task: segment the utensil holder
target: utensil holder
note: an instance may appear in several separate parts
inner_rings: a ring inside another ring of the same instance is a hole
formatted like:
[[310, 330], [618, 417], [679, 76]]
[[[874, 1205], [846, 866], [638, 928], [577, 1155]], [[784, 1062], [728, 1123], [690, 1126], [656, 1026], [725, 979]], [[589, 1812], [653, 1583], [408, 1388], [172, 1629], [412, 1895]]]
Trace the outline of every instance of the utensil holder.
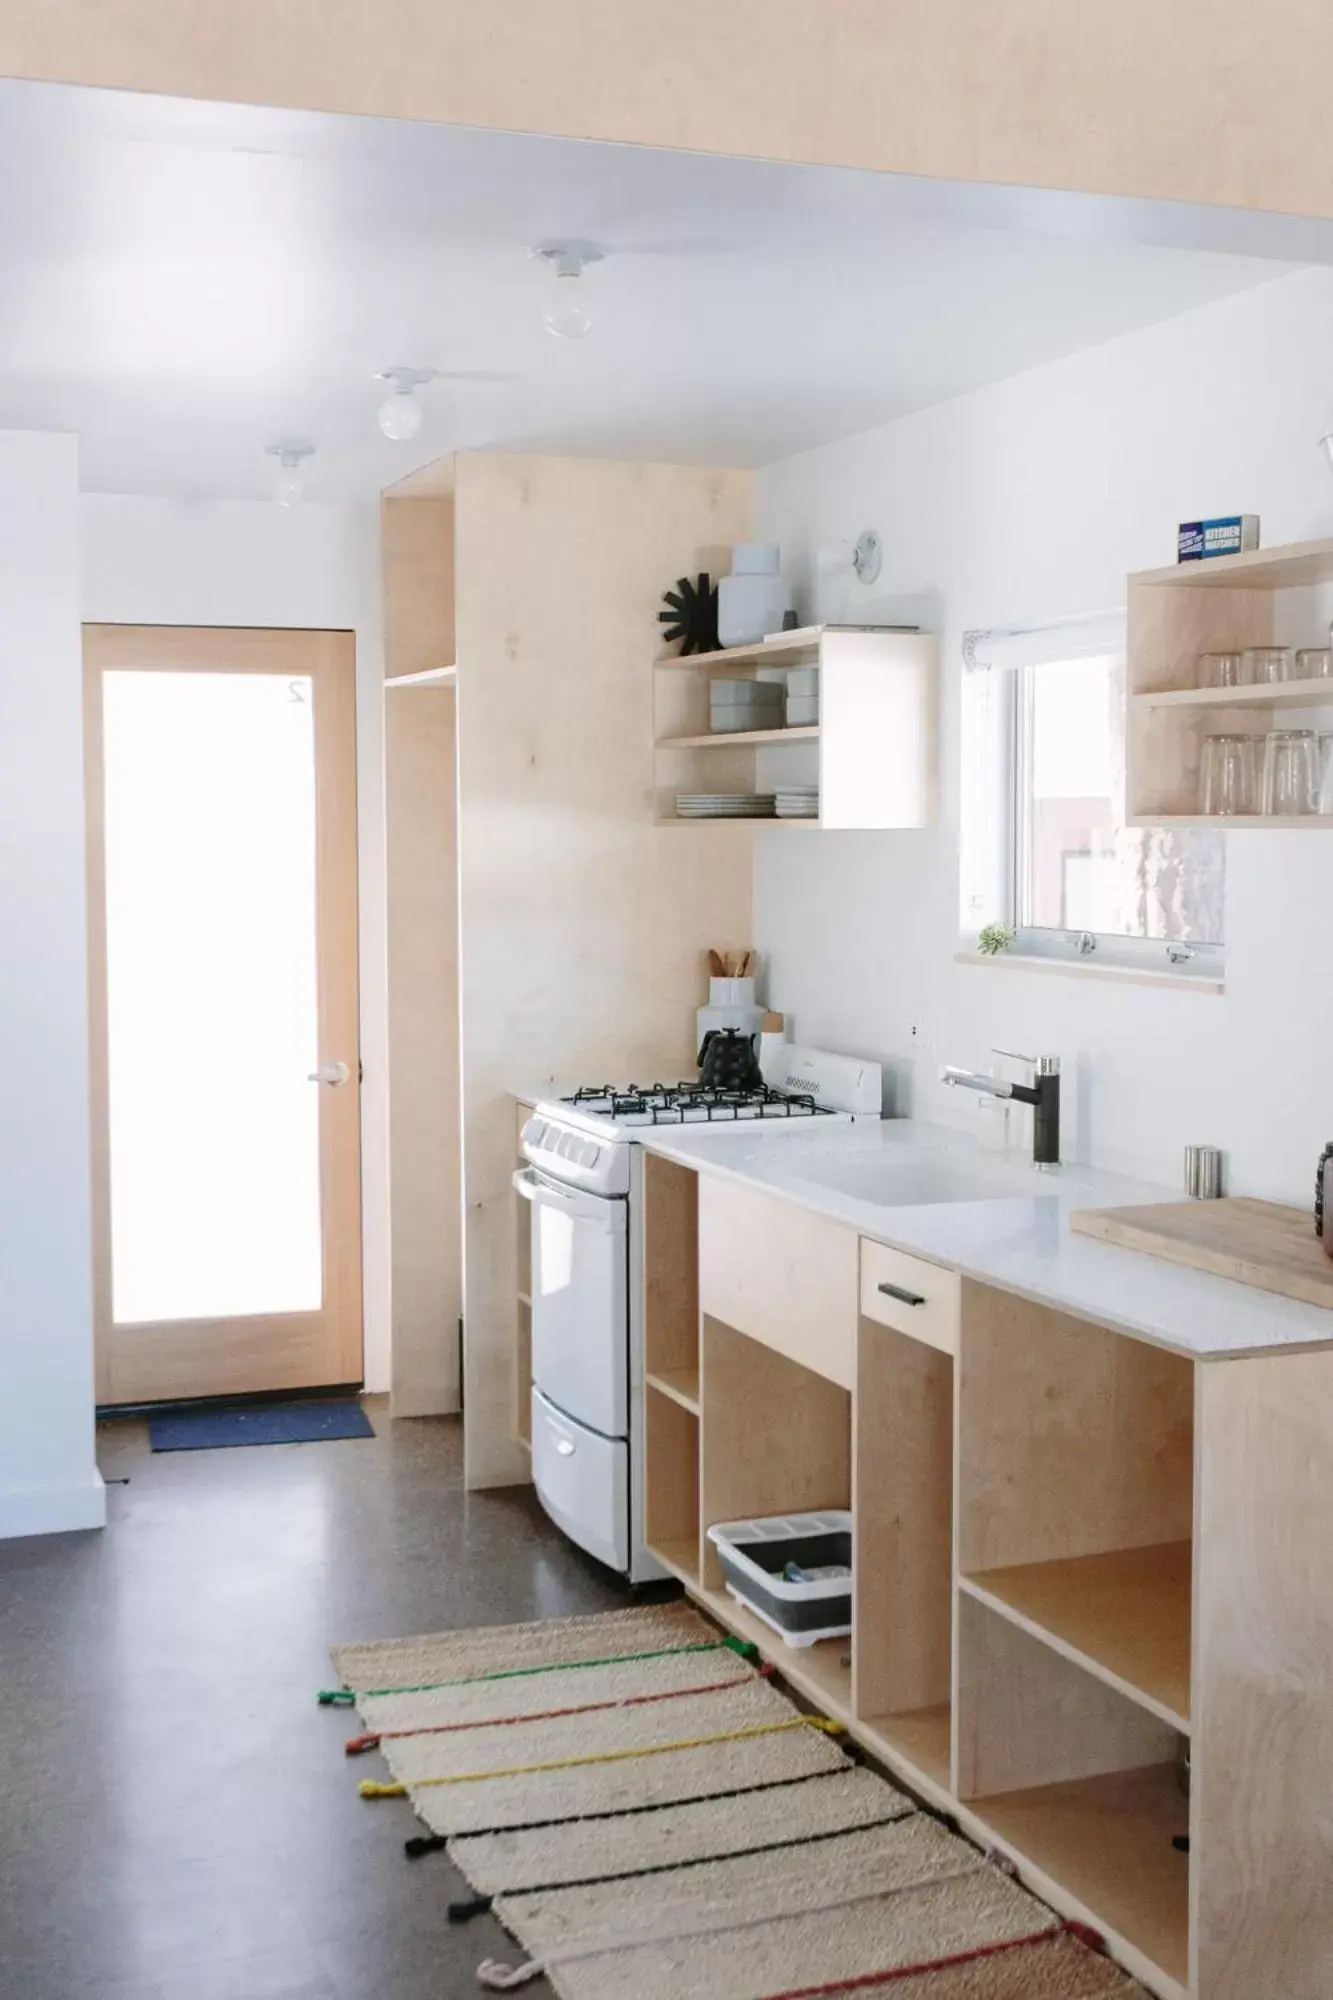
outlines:
[[755, 978], [710, 977], [709, 982], [709, 1007], [753, 1007], [755, 1003]]

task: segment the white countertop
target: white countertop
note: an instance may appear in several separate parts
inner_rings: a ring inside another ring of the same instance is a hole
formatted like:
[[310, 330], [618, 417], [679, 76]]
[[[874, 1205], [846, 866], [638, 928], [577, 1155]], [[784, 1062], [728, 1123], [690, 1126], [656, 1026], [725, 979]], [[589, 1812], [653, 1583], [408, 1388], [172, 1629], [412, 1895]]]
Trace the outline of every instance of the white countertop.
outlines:
[[1333, 1344], [1333, 1312], [1075, 1234], [1066, 1226], [1069, 1211], [1183, 1200], [1183, 1191], [1082, 1167], [1036, 1170], [1012, 1154], [983, 1153], [963, 1134], [906, 1119], [791, 1131], [757, 1123], [727, 1130], [659, 1127], [640, 1135], [642, 1145], [666, 1158], [783, 1196], [889, 1246], [1199, 1360]]

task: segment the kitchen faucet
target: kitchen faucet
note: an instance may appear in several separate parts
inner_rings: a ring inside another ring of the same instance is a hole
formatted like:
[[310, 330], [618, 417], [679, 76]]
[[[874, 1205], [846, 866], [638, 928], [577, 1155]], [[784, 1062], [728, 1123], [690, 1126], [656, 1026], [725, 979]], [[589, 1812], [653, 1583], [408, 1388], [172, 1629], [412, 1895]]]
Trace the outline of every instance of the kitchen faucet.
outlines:
[[1031, 1086], [950, 1066], [941, 1068], [940, 1079], [945, 1085], [978, 1091], [998, 1098], [1018, 1101], [1034, 1106], [1033, 1137], [1033, 1163], [1040, 1166], [1054, 1166], [1060, 1163], [1060, 1059], [1054, 1056], [1029, 1057], [1014, 1056], [1010, 1059], [1029, 1063], [1034, 1067], [1035, 1081]]

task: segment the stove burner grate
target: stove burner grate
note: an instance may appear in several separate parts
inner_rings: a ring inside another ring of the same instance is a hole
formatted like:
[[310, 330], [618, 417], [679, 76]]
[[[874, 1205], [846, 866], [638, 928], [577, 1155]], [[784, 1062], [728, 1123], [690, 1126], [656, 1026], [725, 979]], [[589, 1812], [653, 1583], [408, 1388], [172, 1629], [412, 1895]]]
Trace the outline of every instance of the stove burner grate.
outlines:
[[688, 1082], [665, 1084], [659, 1082], [645, 1085], [586, 1087], [577, 1091], [565, 1101], [609, 1116], [656, 1124], [721, 1123], [816, 1117], [830, 1114], [810, 1093], [782, 1092], [764, 1084], [746, 1089], [719, 1089]]

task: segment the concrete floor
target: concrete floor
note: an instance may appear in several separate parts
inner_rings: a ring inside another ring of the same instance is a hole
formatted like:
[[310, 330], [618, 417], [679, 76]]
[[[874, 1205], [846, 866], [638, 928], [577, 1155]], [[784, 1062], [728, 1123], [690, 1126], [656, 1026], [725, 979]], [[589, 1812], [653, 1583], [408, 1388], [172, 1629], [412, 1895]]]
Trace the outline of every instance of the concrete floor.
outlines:
[[552, 1530], [527, 1489], [466, 1496], [461, 1487], [461, 1431], [455, 1419], [389, 1422], [385, 1405], [368, 1398], [376, 1440], [152, 1456], [142, 1422], [123, 1419], [100, 1428], [99, 1459], [111, 1486], [107, 1531], [0, 1544], [0, 2000], [449, 2000], [474, 1993], [477, 1960], [514, 1949], [490, 1918], [451, 1928], [443, 1911], [462, 1883], [441, 1854], [408, 1863], [401, 1842], [419, 1826], [405, 1802], [359, 1800], [356, 1778], [384, 1773], [377, 1757], [348, 1764], [340, 1749], [353, 1717], [315, 1706], [314, 1691], [329, 1683], [328, 1643], [616, 1607], [631, 1594]]

